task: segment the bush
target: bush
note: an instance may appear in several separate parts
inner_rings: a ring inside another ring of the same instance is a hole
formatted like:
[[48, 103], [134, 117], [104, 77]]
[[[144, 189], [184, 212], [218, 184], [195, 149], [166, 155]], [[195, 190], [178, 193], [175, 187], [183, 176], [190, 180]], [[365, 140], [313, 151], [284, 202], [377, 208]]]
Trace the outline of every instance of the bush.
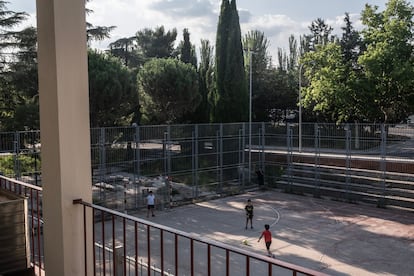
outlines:
[[[40, 160], [35, 160], [35, 158], [31, 156], [21, 155], [18, 156], [18, 159], [19, 171], [15, 171], [15, 155], [2, 155], [4, 156], [0, 156], [0, 173], [6, 176], [13, 176], [19, 174], [27, 174], [34, 173], [36, 167], [38, 171], [39, 169], [40, 171]], [[37, 164], [34, 163], [37, 162]]]

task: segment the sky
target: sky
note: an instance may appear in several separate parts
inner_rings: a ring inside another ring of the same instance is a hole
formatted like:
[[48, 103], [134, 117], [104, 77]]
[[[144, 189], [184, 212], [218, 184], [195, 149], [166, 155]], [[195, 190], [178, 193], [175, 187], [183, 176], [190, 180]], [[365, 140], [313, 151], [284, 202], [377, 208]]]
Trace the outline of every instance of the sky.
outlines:
[[[117, 26], [111, 34], [111, 38], [98, 43], [93, 43], [92, 47], [106, 49], [109, 43], [121, 38], [133, 36], [136, 32], [145, 28], [153, 28], [163, 25], [167, 31], [176, 28], [178, 33], [176, 43], [182, 40], [182, 31], [185, 27], [189, 30], [191, 42], [199, 48], [201, 39], [209, 39], [214, 46], [221, 0], [90, 0], [86, 7], [94, 11], [87, 16], [87, 21], [98, 26]], [[345, 12], [349, 13], [353, 24], [356, 29], [362, 29], [359, 17], [366, 4], [379, 7], [379, 11], [384, 11], [387, 0], [237, 0], [242, 36], [252, 29], [262, 31], [270, 43], [269, 52], [273, 59], [277, 60], [277, 48], [287, 49], [289, 36], [293, 34], [298, 40], [300, 35], [310, 33], [308, 27], [314, 19], [321, 18], [334, 29], [334, 33], [340, 34]], [[37, 0], [5, 0], [10, 2], [7, 7], [14, 11], [24, 11], [30, 14], [30, 19], [23, 24], [36, 26], [35, 4]], [[412, 4], [414, 0], [406, 0]]]

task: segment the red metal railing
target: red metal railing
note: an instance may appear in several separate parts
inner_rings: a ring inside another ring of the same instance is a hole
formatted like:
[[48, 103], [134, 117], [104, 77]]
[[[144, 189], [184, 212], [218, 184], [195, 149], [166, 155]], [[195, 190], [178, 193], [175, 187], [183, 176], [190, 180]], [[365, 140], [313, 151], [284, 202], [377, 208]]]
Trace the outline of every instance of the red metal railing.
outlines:
[[[93, 228], [93, 242], [95, 246], [93, 253], [93, 260], [85, 261], [86, 265], [93, 265], [94, 275], [209, 275], [299, 275], [310, 275], [321, 276], [326, 274], [308, 269], [265, 256], [201, 237], [141, 219], [103, 207], [85, 202], [80, 199], [74, 200], [74, 204], [82, 204], [84, 209], [84, 216], [87, 208], [91, 208], [94, 219]], [[85, 224], [85, 233], [88, 231]]]
[[42, 188], [34, 185], [29, 184], [13, 179], [2, 176], [0, 176], [0, 188], [28, 198], [28, 217], [30, 244], [30, 250], [31, 264], [35, 267], [37, 271], [37, 275], [42, 275], [42, 269], [44, 269], [44, 265], [43, 258], [44, 254], [43, 249], [43, 226], [44, 222], [42, 218]]
[[[144, 220], [80, 200], [75, 200], [74, 204], [83, 204], [84, 225], [86, 226], [86, 209], [91, 207], [94, 220], [92, 226], [94, 247], [93, 254], [93, 260], [85, 260], [86, 266], [93, 266], [94, 275], [161, 275], [165, 276], [182, 275], [287, 275], [310, 275], [321, 276], [326, 274], [311, 270], [238, 248]], [[0, 176], [0, 188], [28, 197], [29, 222], [32, 265], [36, 267], [37, 275], [42, 275], [44, 267], [43, 256], [42, 188], [5, 177]], [[84, 229], [85, 253], [87, 249], [86, 237], [87, 228]], [[85, 266], [85, 276], [88, 270]]]

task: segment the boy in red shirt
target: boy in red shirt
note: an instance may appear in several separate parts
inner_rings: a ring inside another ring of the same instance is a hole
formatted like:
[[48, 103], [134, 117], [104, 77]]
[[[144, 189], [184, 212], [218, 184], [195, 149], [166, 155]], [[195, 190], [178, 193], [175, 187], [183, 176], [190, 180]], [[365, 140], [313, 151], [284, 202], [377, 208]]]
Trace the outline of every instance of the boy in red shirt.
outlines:
[[267, 224], [264, 225], [265, 229], [262, 233], [258, 240], [259, 243], [262, 237], [264, 237], [265, 242], [268, 255], [268, 256], [272, 256], [272, 254], [270, 250], [270, 246], [272, 242], [272, 236], [270, 231], [269, 230], [270, 226]]

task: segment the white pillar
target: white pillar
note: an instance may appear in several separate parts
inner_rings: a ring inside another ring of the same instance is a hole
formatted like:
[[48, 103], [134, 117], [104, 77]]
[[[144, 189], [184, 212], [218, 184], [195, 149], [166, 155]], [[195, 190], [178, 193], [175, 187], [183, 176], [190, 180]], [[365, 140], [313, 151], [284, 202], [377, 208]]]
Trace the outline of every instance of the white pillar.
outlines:
[[[37, 0], [38, 56], [40, 106], [40, 124], [42, 152], [43, 213], [45, 221], [44, 229], [45, 269], [47, 275], [85, 275], [85, 261], [83, 215], [83, 209], [81, 205], [75, 205], [71, 202], [78, 197], [91, 203], [90, 138], [86, 32], [85, 15], [85, 0]], [[88, 215], [87, 223], [88, 229], [87, 234], [88, 240], [86, 256], [91, 264], [92, 252], [91, 232], [92, 220]], [[93, 275], [90, 267], [87, 275]]]

